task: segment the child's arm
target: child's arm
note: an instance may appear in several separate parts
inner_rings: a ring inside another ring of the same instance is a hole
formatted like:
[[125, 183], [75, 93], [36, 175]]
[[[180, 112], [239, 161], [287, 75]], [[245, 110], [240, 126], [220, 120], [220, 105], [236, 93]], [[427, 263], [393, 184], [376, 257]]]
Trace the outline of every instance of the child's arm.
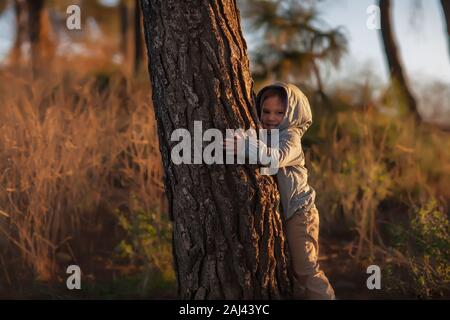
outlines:
[[[279, 168], [288, 166], [302, 154], [300, 133], [294, 129], [289, 130], [286, 138], [280, 139], [278, 147], [270, 147], [262, 141], [258, 140], [256, 136], [246, 136], [246, 143], [248, 146], [249, 156], [257, 157], [258, 153], [258, 147], [259, 149], [259, 155], [265, 155], [266, 158], [270, 157], [271, 164], [274, 160], [277, 168]], [[261, 159], [255, 159], [261, 164]], [[269, 165], [267, 162], [262, 165]]]
[[[263, 166], [267, 166], [274, 163], [273, 167], [285, 167], [289, 165], [302, 154], [300, 132], [295, 129], [290, 129], [286, 138], [280, 139], [278, 147], [269, 147], [262, 141], [257, 138], [256, 133], [243, 137], [242, 135], [236, 135], [230, 139], [226, 138], [224, 145], [228, 152], [237, 152], [238, 155], [244, 154], [247, 159], [251, 160], [251, 163], [256, 163]], [[261, 155], [266, 159], [270, 159], [270, 163], [262, 163], [261, 160]]]

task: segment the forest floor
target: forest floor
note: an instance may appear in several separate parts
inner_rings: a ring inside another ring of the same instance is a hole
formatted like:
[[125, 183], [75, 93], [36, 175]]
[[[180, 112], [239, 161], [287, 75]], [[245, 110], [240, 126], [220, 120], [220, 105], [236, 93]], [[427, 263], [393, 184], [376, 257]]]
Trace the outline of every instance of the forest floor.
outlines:
[[[92, 274], [88, 274], [84, 277], [82, 290], [67, 291], [64, 280], [52, 285], [36, 282], [26, 287], [22, 287], [14, 293], [12, 291], [0, 293], [0, 298], [15, 299], [176, 299], [176, 282], [165, 279], [159, 273], [145, 273], [134, 268], [128, 268], [124, 265], [111, 265], [111, 261], [97, 257], [97, 271], [103, 268], [103, 272], [96, 272], [97, 276], [95, 279]], [[383, 289], [383, 281], [381, 290], [368, 290], [366, 283], [369, 276], [366, 272], [367, 268], [363, 263], [357, 263], [350, 255], [348, 250], [350, 242], [339, 242], [334, 238], [323, 236], [320, 240], [320, 250], [319, 261], [321, 268], [327, 276], [335, 291], [337, 299], [341, 300], [352, 299], [360, 300], [375, 299], [389, 299], [396, 298]]]
[[319, 261], [322, 270], [324, 271], [335, 291], [336, 298], [341, 300], [350, 299], [389, 299], [389, 294], [384, 291], [383, 287], [379, 290], [369, 290], [366, 283], [370, 274], [367, 274], [367, 266], [360, 262], [356, 262], [350, 255], [348, 249], [351, 244], [351, 242], [339, 241], [335, 238], [321, 237], [320, 238]]
[[[111, 237], [114, 221], [110, 220], [110, 224], [105, 227], [105, 232], [90, 241], [97, 243], [102, 243], [101, 250], [92, 255], [85, 261], [79, 261], [84, 272], [82, 276], [82, 290], [67, 290], [65, 280], [67, 276], [64, 269], [59, 272], [59, 280], [52, 284], [33, 281], [27, 281], [12, 290], [3, 291], [0, 284], [0, 299], [135, 299], [176, 299], [176, 281], [168, 278], [156, 271], [150, 271], [137, 267], [136, 263], [111, 257], [110, 253], [116, 248], [118, 235]], [[320, 237], [320, 244], [319, 261], [321, 268], [327, 276], [335, 291], [337, 299], [343, 300], [350, 299], [391, 299], [396, 297], [387, 291], [382, 278], [382, 288], [378, 290], [369, 290], [366, 283], [369, 276], [366, 269], [371, 263], [357, 262], [349, 253], [352, 242], [341, 237], [334, 236], [323, 233]]]

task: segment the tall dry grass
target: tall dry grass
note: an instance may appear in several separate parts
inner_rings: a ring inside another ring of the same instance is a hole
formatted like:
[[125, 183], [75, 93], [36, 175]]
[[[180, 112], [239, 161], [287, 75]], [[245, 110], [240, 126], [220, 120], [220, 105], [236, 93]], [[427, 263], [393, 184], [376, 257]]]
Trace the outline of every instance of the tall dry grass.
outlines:
[[[103, 250], [105, 255], [113, 256], [116, 245], [133, 263], [140, 259], [164, 272], [172, 268], [170, 225], [165, 214], [165, 201], [163, 193], [161, 159], [150, 97], [150, 85], [146, 74], [131, 79], [109, 65], [78, 61], [76, 66], [72, 63], [61, 65], [56, 62], [51, 70], [33, 80], [26, 71], [13, 68], [0, 71], [0, 278], [11, 284], [22, 278], [26, 271], [32, 270], [32, 276], [45, 280], [57, 278], [66, 265], [74, 262], [83, 264]], [[421, 286], [431, 293], [436, 279], [429, 274], [444, 274], [448, 271], [436, 273], [436, 265], [426, 257], [396, 249], [392, 240], [392, 226], [402, 225], [406, 231], [422, 212], [438, 212], [439, 222], [448, 215], [450, 195], [450, 140], [448, 134], [430, 125], [417, 125], [406, 117], [388, 116], [376, 111], [377, 102], [370, 97], [370, 89], [356, 101], [354, 92], [366, 92], [357, 89], [341, 91], [330, 97], [332, 108], [313, 102], [314, 123], [303, 141], [307, 154], [311, 185], [317, 190], [317, 205], [320, 211], [322, 229], [337, 241], [351, 239], [350, 255], [358, 259], [381, 259], [404, 261], [404, 265], [413, 271], [414, 279], [432, 279]], [[425, 222], [420, 224], [419, 233], [436, 227]], [[443, 252], [438, 267], [446, 260], [447, 250], [433, 250], [433, 254]], [[426, 243], [427, 248], [442, 248], [441, 244]], [[435, 200], [438, 205], [428, 210], [428, 204]], [[105, 242], [112, 242], [112, 246], [105, 246]]]
[[318, 191], [318, 203], [323, 209], [323, 218], [326, 228], [336, 230], [353, 228], [358, 235], [357, 251], [356, 255], [361, 255], [361, 251], [369, 248], [369, 252], [373, 252], [373, 243], [382, 244], [381, 236], [376, 228], [376, 220], [385, 219], [392, 214], [399, 216], [403, 215], [407, 219], [410, 210], [425, 204], [434, 197], [446, 205], [450, 199], [450, 144], [449, 133], [425, 124], [417, 126], [409, 117], [398, 118], [381, 114], [374, 109], [367, 110], [351, 107], [343, 111], [337, 112], [333, 115], [318, 115], [315, 131], [307, 138], [313, 141], [310, 150], [311, 183]]
[[[3, 276], [10, 282], [22, 261], [26, 267], [23, 271], [32, 270], [38, 279], [47, 280], [54, 278], [65, 264], [60, 261], [77, 261], [86, 249], [84, 239], [88, 233], [98, 231], [101, 211], [113, 212], [117, 208], [127, 208], [132, 194], [137, 196], [144, 210], [157, 205], [160, 209], [157, 214], [162, 216], [164, 209], [161, 162], [152, 108], [150, 101], [150, 86], [146, 78], [139, 80], [128, 80], [122, 77], [120, 72], [94, 73], [82, 68], [76, 72], [55, 64], [53, 69], [33, 80], [27, 73], [13, 69], [0, 71], [0, 261]], [[16, 259], [14, 264], [2, 263]]]

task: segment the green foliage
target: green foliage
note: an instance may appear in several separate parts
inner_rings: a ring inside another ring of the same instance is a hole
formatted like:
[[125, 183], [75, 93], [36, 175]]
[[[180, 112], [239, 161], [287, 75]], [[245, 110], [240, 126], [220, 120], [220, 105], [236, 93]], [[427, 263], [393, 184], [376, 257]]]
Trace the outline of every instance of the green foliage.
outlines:
[[444, 297], [450, 293], [450, 227], [448, 215], [440, 208], [435, 199], [431, 199], [423, 206], [419, 208], [408, 226], [398, 226], [393, 229], [397, 240], [393, 242], [394, 249], [404, 252], [403, 259], [392, 262], [388, 265], [387, 281], [390, 291], [412, 292], [415, 296], [423, 298]]
[[[162, 299], [168, 297], [175, 298], [173, 293], [176, 292], [175, 283], [173, 279], [169, 279], [160, 272], [156, 271], [149, 275], [144, 275], [140, 274], [136, 275], [117, 278], [112, 281], [104, 282], [101, 283], [97, 282], [94, 283], [88, 282], [83, 289], [82, 293], [84, 297], [106, 299], [136, 299], [155, 298]], [[142, 283], [146, 283], [145, 287]]]
[[450, 227], [448, 218], [444, 212], [439, 209], [435, 199], [432, 199], [427, 203], [425, 207], [420, 208], [416, 216], [411, 223], [411, 229], [416, 238], [417, 249], [426, 254], [436, 257], [441, 257], [448, 261], [450, 260]]
[[412, 259], [412, 275], [415, 281], [418, 285], [417, 289], [422, 294], [426, 296], [443, 296], [445, 291], [450, 292], [450, 232], [448, 216], [439, 208], [435, 200], [433, 199], [420, 209], [411, 223], [411, 230], [414, 238], [413, 243], [413, 250], [416, 251], [416, 257]]
[[172, 264], [171, 237], [171, 224], [167, 217], [160, 214], [158, 208], [154, 207], [149, 210], [145, 210], [139, 207], [139, 202], [137, 197], [133, 196], [132, 204], [134, 209], [129, 213], [121, 212], [120, 210], [116, 210], [119, 224], [125, 232], [126, 236], [119, 244], [117, 248], [120, 257], [130, 260], [132, 264], [139, 263], [143, 264], [145, 271], [149, 274], [143, 284], [148, 283], [149, 278], [155, 273], [161, 273], [163, 278], [168, 279], [174, 279], [174, 273]]

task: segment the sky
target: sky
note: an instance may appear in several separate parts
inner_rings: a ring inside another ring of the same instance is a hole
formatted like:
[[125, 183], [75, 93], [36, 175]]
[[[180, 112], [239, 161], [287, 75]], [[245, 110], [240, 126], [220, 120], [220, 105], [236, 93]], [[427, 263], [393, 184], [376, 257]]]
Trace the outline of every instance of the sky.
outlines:
[[[420, 1], [408, 0], [392, 1], [393, 5], [394, 29], [396, 38], [400, 48], [401, 58], [408, 76], [415, 80], [422, 80], [435, 79], [450, 84], [450, 55], [446, 35], [444, 18], [440, 8], [439, 0], [424, 0]], [[343, 69], [351, 69], [361, 65], [368, 64], [374, 69], [383, 80], [387, 79], [387, 70], [383, 48], [378, 30], [371, 30], [365, 25], [369, 16], [366, 12], [367, 8], [377, 2], [373, 0], [327, 0], [319, 7], [323, 13], [322, 17], [330, 26], [334, 27], [342, 25], [348, 31], [350, 51], [343, 64]], [[414, 2], [422, 3], [421, 8], [414, 13]]]
[[[2, 60], [9, 50], [14, 40], [15, 32], [15, 20], [14, 11], [11, 9], [4, 11], [0, 16], [0, 60]], [[0, 0], [1, 2], [5, 0]]]
[[[393, 6], [395, 35], [399, 44], [401, 56], [408, 76], [413, 80], [422, 81], [439, 81], [450, 84], [450, 57], [444, 27], [444, 20], [439, 4], [439, 0], [392, 0]], [[378, 30], [371, 30], [367, 28], [366, 23], [369, 16], [366, 12], [367, 8], [378, 1], [372, 0], [323, 0], [319, 7], [323, 21], [331, 27], [341, 26], [345, 28], [349, 41], [350, 49], [348, 54], [344, 59], [340, 71], [334, 71], [330, 73], [330, 81], [346, 75], [346, 73], [355, 71], [368, 65], [383, 82], [387, 80], [387, 70]], [[14, 13], [12, 9], [3, 13], [0, 17], [0, 60], [7, 54], [14, 40]], [[413, 5], [418, 2], [422, 3], [421, 9], [414, 14]], [[107, 3], [116, 0], [101, 0]], [[249, 46], [251, 50], [251, 40]]]

